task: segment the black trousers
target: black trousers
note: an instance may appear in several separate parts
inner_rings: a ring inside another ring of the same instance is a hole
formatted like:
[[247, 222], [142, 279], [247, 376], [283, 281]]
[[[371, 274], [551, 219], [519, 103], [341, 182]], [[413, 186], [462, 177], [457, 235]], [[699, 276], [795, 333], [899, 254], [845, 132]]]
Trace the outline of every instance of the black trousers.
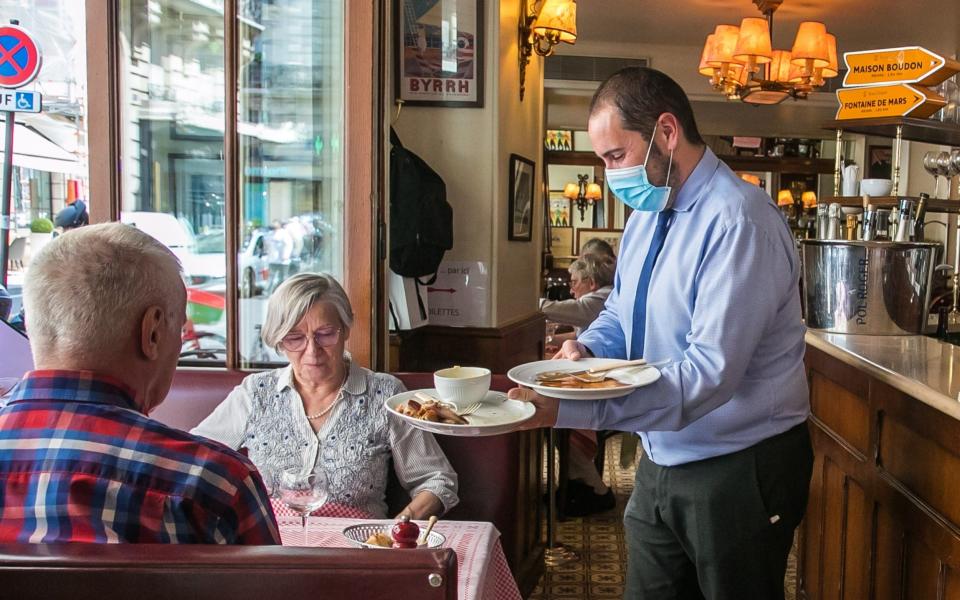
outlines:
[[794, 533], [806, 510], [813, 455], [806, 422], [744, 450], [732, 454], [672, 467], [657, 466], [644, 455], [637, 469], [635, 487], [624, 515], [628, 552], [628, 567], [625, 598], [648, 600], [672, 599], [747, 600], [783, 599], [786, 563]]

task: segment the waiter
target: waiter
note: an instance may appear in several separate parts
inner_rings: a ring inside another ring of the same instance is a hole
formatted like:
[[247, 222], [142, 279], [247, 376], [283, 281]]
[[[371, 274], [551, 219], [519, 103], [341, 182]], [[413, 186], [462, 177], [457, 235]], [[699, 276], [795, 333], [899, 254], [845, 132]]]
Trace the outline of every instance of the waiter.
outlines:
[[741, 180], [704, 145], [684, 90], [665, 74], [649, 68], [631, 67], [614, 74], [600, 86], [592, 100], [588, 127], [592, 145], [605, 164], [608, 186], [633, 212], [625, 228], [614, 287], [600, 316], [576, 339], [565, 342], [557, 357], [647, 358], [648, 362], [670, 360], [658, 381], [621, 398], [595, 401], [552, 400], [527, 389], [512, 389], [509, 396], [534, 402], [538, 411], [527, 427], [591, 428], [640, 432], [645, 453], [637, 468], [635, 487], [624, 516], [629, 555], [625, 598], [783, 599], [783, 579], [794, 532], [805, 511], [812, 466], [812, 452], [806, 422], [810, 410], [803, 362], [804, 334], [798, 291], [799, 263], [790, 231], [770, 197], [759, 188]]

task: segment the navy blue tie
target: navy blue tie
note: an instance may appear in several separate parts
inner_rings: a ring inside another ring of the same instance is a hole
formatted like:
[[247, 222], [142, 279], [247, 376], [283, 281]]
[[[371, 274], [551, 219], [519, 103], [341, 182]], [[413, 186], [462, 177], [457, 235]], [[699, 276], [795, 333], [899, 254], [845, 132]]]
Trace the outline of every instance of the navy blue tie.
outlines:
[[671, 223], [672, 210], [668, 209], [659, 213], [655, 230], [640, 273], [633, 310], [633, 317], [630, 353], [630, 359], [643, 358], [646, 310], [649, 287], [653, 269], [664, 244], [665, 239]]

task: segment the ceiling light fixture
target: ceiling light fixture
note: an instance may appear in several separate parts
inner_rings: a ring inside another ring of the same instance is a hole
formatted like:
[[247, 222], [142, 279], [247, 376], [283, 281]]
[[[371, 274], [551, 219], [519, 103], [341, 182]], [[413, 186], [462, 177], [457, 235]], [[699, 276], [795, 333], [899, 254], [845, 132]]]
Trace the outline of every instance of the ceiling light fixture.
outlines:
[[784, 0], [752, 0], [765, 18], [749, 17], [743, 19], [739, 27], [732, 25], [718, 25], [713, 33], [707, 36], [698, 68], [699, 73], [709, 77], [714, 88], [731, 100], [740, 100], [747, 103], [768, 105], [777, 104], [788, 98], [803, 99], [825, 83], [826, 79], [839, 75], [836, 37], [828, 33], [823, 23], [812, 21], [802, 22], [790, 51], [772, 49], [773, 14]]
[[525, 85], [525, 70], [534, 52], [540, 56], [546, 57], [552, 54], [555, 46], [561, 42], [575, 44], [577, 38], [576, 15], [577, 6], [575, 0], [544, 0], [538, 10], [536, 6], [536, 0], [520, 0], [519, 45], [520, 101], [524, 99]]

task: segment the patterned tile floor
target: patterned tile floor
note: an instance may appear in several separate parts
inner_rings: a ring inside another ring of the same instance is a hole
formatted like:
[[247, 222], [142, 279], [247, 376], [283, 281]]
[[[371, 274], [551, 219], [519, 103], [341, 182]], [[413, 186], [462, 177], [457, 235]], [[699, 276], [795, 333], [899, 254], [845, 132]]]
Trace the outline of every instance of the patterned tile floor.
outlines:
[[[616, 507], [609, 511], [582, 518], [572, 518], [557, 525], [557, 541], [577, 551], [581, 560], [558, 567], [548, 569], [530, 596], [530, 600], [605, 600], [623, 597], [627, 555], [622, 522], [622, 515], [628, 499], [633, 490], [635, 464], [622, 469], [619, 464], [620, 446], [620, 436], [615, 436], [608, 441], [604, 479], [614, 490], [617, 501]], [[795, 599], [796, 573], [795, 554], [791, 553], [788, 563], [785, 591], [787, 600]]]

